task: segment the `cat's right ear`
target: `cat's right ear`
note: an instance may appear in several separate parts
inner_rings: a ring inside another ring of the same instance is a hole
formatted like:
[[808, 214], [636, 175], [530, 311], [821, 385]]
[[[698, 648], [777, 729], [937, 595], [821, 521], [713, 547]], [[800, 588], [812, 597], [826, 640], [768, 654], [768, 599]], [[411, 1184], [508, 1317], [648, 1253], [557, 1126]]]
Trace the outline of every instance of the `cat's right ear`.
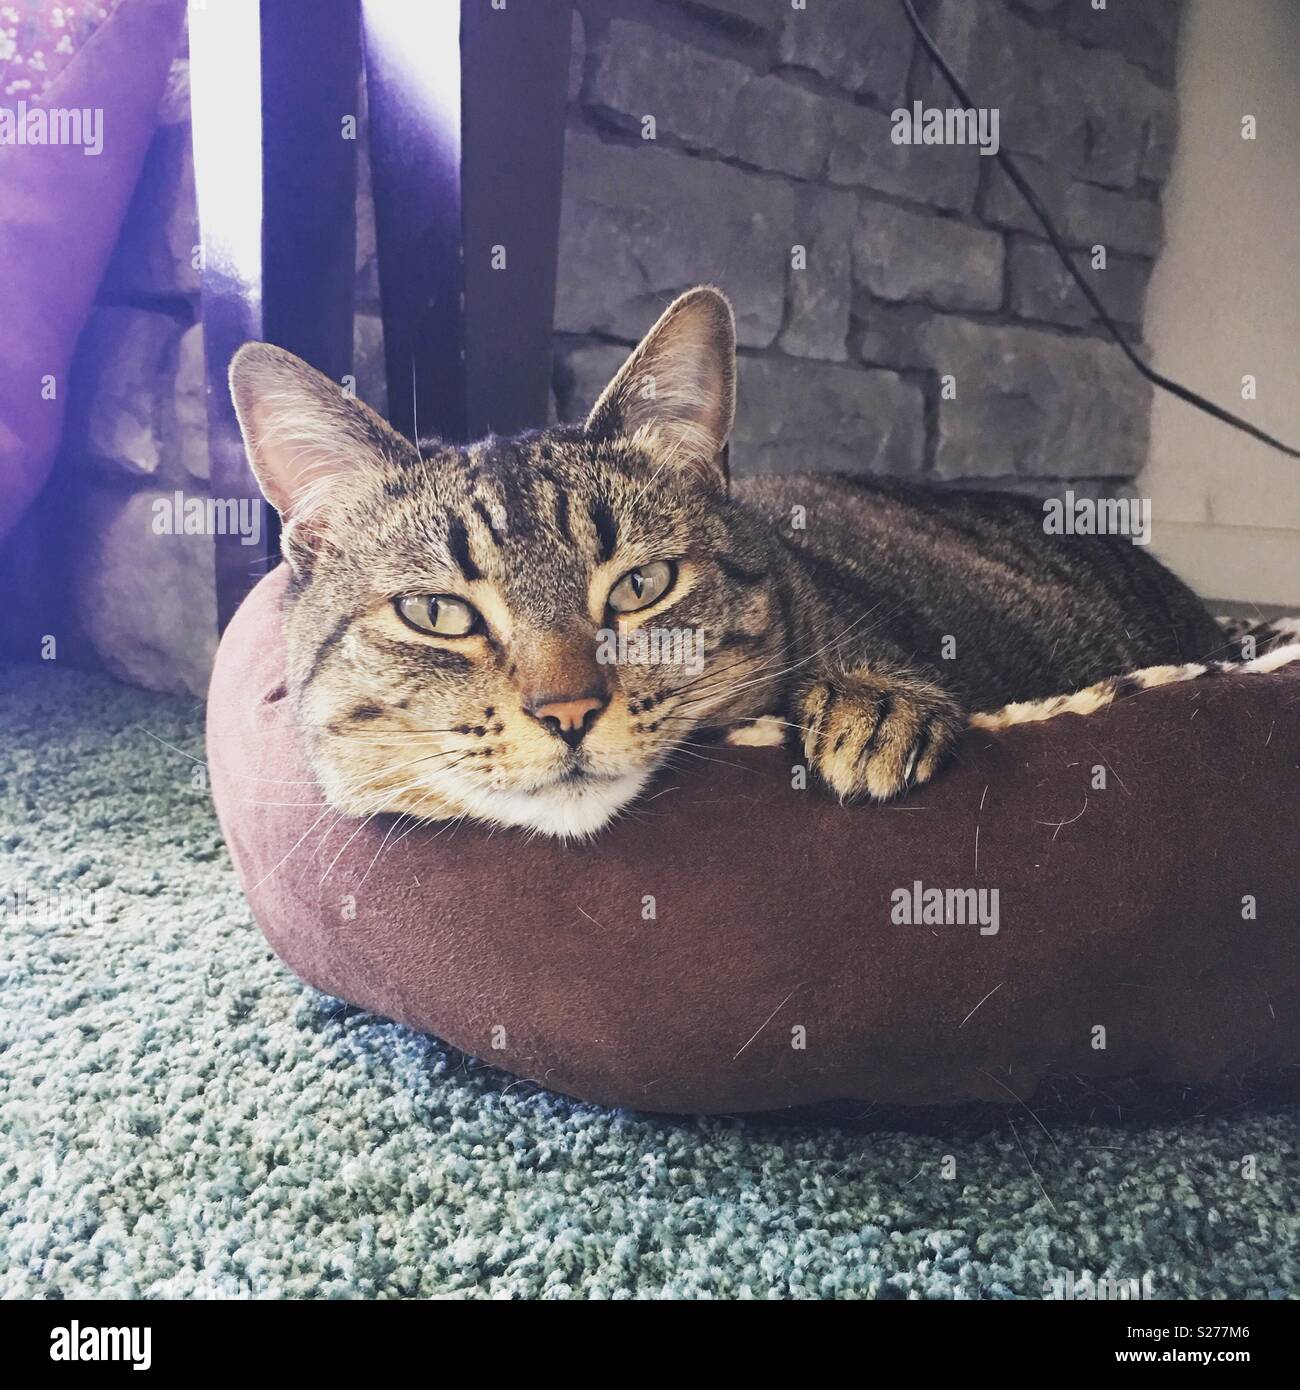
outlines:
[[725, 486], [726, 474], [725, 450], [734, 420], [736, 397], [735, 332], [733, 311], [727, 298], [717, 289], [703, 285], [680, 296], [665, 311], [596, 402], [586, 421], [585, 430], [598, 437], [624, 436], [644, 445], [667, 466]]
[[229, 375], [230, 388], [249, 463], [263, 492], [285, 522], [284, 553], [292, 564], [294, 543], [314, 548], [327, 528], [332, 501], [342, 500], [348, 478], [378, 465], [386, 458], [399, 461], [411, 452], [411, 445], [364, 403], [345, 393], [341, 386], [283, 348], [252, 341], [242, 346], [231, 361]]

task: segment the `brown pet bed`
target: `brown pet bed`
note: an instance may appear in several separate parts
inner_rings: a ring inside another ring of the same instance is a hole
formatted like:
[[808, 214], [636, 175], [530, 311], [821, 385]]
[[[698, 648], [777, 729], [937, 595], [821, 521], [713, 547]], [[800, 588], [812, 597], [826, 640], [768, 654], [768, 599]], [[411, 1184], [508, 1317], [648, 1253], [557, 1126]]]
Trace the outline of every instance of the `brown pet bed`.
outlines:
[[[910, 1105], [1029, 1100], [1049, 1079], [1067, 1076], [1104, 1088], [1108, 1077], [1184, 1084], [1226, 1081], [1300, 1063], [1300, 858], [1296, 831], [1300, 757], [1300, 661], [1121, 693], [1109, 708], [968, 733], [953, 767], [899, 803], [845, 809], [816, 791], [792, 788], [791, 752], [732, 748], [663, 776], [634, 814], [580, 848], [478, 827], [340, 821], [320, 804], [285, 697], [279, 613], [284, 568], [260, 582], [223, 638], [211, 687], [208, 750], [214, 798], [235, 865], [261, 929], [286, 963], [316, 988], [444, 1039], [467, 1053], [555, 1090], [600, 1103], [671, 1112], [732, 1112], [847, 1100]], [[984, 891], [945, 898], [947, 924], [927, 920], [927, 889]]]

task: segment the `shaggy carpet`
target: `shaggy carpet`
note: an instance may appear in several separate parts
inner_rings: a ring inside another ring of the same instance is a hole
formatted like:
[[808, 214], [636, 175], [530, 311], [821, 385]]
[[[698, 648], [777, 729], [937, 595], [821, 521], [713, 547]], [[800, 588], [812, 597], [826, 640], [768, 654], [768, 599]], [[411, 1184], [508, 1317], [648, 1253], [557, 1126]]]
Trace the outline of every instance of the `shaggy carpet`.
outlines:
[[206, 795], [199, 707], [79, 673], [23, 668], [0, 673], [0, 988], [0, 1297], [814, 1297], [1031, 1298], [1088, 1291], [1096, 1277], [1144, 1280], [1145, 1297], [1290, 1297], [1300, 1291], [1300, 1227], [1295, 1108], [1155, 1125], [1040, 1127], [1026, 1114], [983, 1129], [913, 1133], [709, 1119], [675, 1122], [576, 1104], [532, 1089], [411, 1032], [312, 992], [276, 962], [248, 916]]

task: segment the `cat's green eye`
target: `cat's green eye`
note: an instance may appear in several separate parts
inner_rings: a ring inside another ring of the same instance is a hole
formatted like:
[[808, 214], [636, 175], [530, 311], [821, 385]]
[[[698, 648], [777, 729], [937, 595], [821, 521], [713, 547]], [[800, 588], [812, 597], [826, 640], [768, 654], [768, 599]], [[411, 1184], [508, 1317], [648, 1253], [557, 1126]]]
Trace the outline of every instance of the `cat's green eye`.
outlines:
[[663, 596], [672, 586], [676, 573], [674, 563], [667, 561], [657, 561], [636, 568], [623, 575], [611, 589], [607, 600], [610, 610], [617, 613], [630, 613], [649, 606]]
[[480, 625], [480, 616], [471, 605], [457, 598], [443, 595], [405, 595], [394, 600], [394, 606], [400, 617], [412, 628], [425, 633], [442, 637], [460, 637], [472, 634]]

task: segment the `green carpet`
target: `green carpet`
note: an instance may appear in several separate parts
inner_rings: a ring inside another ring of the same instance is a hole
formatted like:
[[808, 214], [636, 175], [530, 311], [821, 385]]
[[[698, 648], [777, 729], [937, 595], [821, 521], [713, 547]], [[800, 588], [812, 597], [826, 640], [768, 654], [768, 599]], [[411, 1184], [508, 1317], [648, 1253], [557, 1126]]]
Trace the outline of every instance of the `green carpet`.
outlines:
[[1293, 1297], [1300, 1289], [1296, 1110], [1142, 1127], [1053, 1127], [1050, 1139], [1027, 1115], [975, 1136], [877, 1133], [706, 1120], [679, 1123], [585, 1106], [550, 1096], [301, 985], [274, 959], [250, 920], [221, 841], [202, 775], [201, 708], [81, 674], [28, 668], [0, 674], [0, 895], [5, 910], [0, 967], [0, 1297], [805, 1297], [1042, 1298], [1047, 1280], [1147, 1279], [1150, 1296]]

